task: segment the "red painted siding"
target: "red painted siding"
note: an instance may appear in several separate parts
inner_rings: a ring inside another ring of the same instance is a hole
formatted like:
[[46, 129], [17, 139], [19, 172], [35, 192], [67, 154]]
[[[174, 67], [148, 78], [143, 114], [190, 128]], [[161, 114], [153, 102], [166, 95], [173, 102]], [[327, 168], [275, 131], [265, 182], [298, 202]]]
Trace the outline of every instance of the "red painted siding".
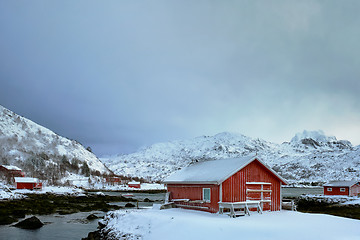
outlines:
[[17, 182], [16, 184], [16, 188], [19, 189], [30, 189], [30, 190], [34, 189], [34, 185], [35, 187], [36, 183], [25, 183]]
[[[182, 205], [187, 205], [189, 209], [194, 209], [206, 211], [214, 213], [218, 211], [219, 193], [219, 186], [210, 184], [168, 184], [167, 189], [170, 194], [170, 200], [177, 199], [188, 199], [191, 201], [185, 202], [177, 202]], [[211, 200], [210, 203], [203, 203], [199, 202], [204, 199], [202, 195], [203, 188], [210, 188], [210, 196]], [[195, 207], [206, 207], [201, 209]]]
[[350, 194], [352, 196], [359, 196], [360, 198], [360, 184], [358, 184], [360, 183], [356, 184], [351, 187]]
[[[246, 193], [246, 182], [264, 182], [271, 183], [271, 204], [267, 203], [264, 203], [264, 210], [277, 211], [281, 209], [281, 181], [269, 170], [256, 160], [255, 160], [223, 182], [222, 187], [222, 191], [223, 195], [222, 200], [224, 202], [231, 202], [246, 201], [249, 196]], [[255, 194], [249, 197], [260, 197]], [[251, 186], [252, 190], [253, 188], [259, 186]]]
[[[324, 186], [324, 195], [337, 195], [354, 196], [358, 196], [360, 193], [360, 184], [356, 184], [351, 187], [350, 191], [349, 192], [349, 187], [332, 187]], [[341, 188], [345, 188], [345, 192], [341, 192], [340, 189]], [[333, 190], [331, 191], [327, 190], [330, 188]]]

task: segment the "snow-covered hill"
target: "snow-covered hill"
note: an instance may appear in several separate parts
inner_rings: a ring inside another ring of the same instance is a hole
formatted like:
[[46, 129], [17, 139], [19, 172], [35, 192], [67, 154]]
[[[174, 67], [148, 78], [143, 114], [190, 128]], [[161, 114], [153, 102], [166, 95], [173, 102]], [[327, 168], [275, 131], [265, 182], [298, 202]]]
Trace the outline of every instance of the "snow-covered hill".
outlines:
[[189, 140], [159, 143], [143, 149], [135, 153], [104, 158], [101, 159], [109, 168], [117, 174], [147, 178], [153, 180], [161, 180], [176, 171], [192, 163], [192, 162], [242, 156], [257, 153], [259, 157], [272, 167], [280, 174], [292, 183], [321, 182], [338, 179], [348, 179], [360, 177], [360, 146], [354, 147], [349, 141], [339, 140], [332, 136], [327, 136], [321, 131], [305, 131], [296, 135], [290, 142], [286, 142], [282, 144], [277, 144], [258, 139], [253, 139], [240, 134], [226, 133], [221, 133], [214, 136], [204, 136]]
[[79, 143], [74, 140], [67, 139], [56, 134], [48, 129], [37, 124], [1, 106], [0, 107], [0, 164], [12, 164], [24, 169], [27, 175], [32, 175], [50, 180], [58, 181], [67, 176], [69, 172], [82, 175], [88, 175], [96, 172], [102, 174], [110, 172], [97, 157], [91, 152], [87, 150]]

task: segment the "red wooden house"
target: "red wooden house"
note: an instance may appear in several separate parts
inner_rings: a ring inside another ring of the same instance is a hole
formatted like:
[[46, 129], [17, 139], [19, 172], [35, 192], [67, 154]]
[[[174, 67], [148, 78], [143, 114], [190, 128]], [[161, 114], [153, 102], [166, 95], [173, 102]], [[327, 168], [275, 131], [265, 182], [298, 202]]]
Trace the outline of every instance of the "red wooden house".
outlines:
[[267, 210], [276, 211], [281, 209], [281, 184], [288, 184], [284, 179], [269, 167], [256, 156], [247, 157], [215, 160], [196, 163], [181, 170], [168, 177], [164, 182], [167, 186], [169, 201], [173, 202], [180, 207], [200, 210], [215, 213], [219, 211], [219, 202], [224, 203], [244, 202], [255, 200], [261, 202], [262, 210]]
[[16, 189], [27, 189], [31, 190], [36, 189], [42, 189], [42, 184], [37, 178], [23, 177], [15, 177], [15, 183]]
[[141, 187], [141, 183], [139, 182], [132, 181], [128, 183], [128, 187], [135, 188], [140, 188]]
[[355, 196], [360, 196], [360, 182], [356, 180], [351, 180], [353, 181], [332, 181], [328, 183], [323, 185], [324, 189], [324, 195], [336, 195]]
[[120, 177], [110, 176], [112, 177], [107, 177], [106, 180], [107, 183], [111, 185], [120, 184], [122, 183], [120, 182], [122, 182]]
[[25, 175], [20, 168], [16, 167], [17, 166], [4, 165], [0, 165], [0, 171], [4, 173], [6, 175], [13, 177], [24, 177]]

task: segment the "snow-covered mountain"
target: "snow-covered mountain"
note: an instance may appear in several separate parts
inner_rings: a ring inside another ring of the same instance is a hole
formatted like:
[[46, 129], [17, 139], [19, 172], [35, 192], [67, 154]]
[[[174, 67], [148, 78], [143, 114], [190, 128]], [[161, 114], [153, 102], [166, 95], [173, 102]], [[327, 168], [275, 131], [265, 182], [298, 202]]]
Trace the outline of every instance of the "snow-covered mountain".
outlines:
[[23, 169], [28, 176], [31, 175], [56, 182], [69, 175], [69, 173], [82, 175], [97, 174], [105, 174], [110, 172], [104, 165], [91, 151], [86, 149], [79, 143], [74, 140], [67, 139], [56, 134], [50, 130], [35, 123], [23, 117], [16, 114], [0, 105], [0, 164], [13, 164]]
[[349, 141], [339, 140], [332, 136], [327, 136], [321, 131], [305, 131], [297, 134], [290, 142], [286, 142], [282, 144], [277, 144], [259, 139], [254, 139], [243, 135], [225, 132], [212, 136], [202, 136], [195, 139], [154, 144], [135, 153], [102, 158], [102, 160], [111, 170], [120, 175], [142, 177], [154, 180], [161, 180], [176, 171], [196, 161], [201, 161], [242, 156], [257, 153], [259, 157], [285, 178], [291, 183], [298, 183], [325, 182], [329, 180], [360, 178], [360, 146], [354, 147]]

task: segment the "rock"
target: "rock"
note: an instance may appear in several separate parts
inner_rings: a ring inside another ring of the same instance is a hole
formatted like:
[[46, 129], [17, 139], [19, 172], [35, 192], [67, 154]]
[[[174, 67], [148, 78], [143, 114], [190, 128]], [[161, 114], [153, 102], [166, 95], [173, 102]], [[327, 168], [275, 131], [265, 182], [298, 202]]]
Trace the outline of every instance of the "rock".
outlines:
[[82, 240], [100, 240], [101, 238], [100, 230], [99, 230], [92, 232], [88, 233], [88, 236], [86, 238], [82, 238]]
[[19, 222], [13, 226], [25, 229], [36, 229], [42, 227], [44, 225], [37, 217], [33, 216], [34, 217], [31, 217]]
[[131, 203], [126, 203], [125, 207], [131, 208], [135, 207], [135, 205]]
[[92, 220], [100, 218], [94, 214], [89, 214], [91, 215], [87, 216], [87, 220]]

